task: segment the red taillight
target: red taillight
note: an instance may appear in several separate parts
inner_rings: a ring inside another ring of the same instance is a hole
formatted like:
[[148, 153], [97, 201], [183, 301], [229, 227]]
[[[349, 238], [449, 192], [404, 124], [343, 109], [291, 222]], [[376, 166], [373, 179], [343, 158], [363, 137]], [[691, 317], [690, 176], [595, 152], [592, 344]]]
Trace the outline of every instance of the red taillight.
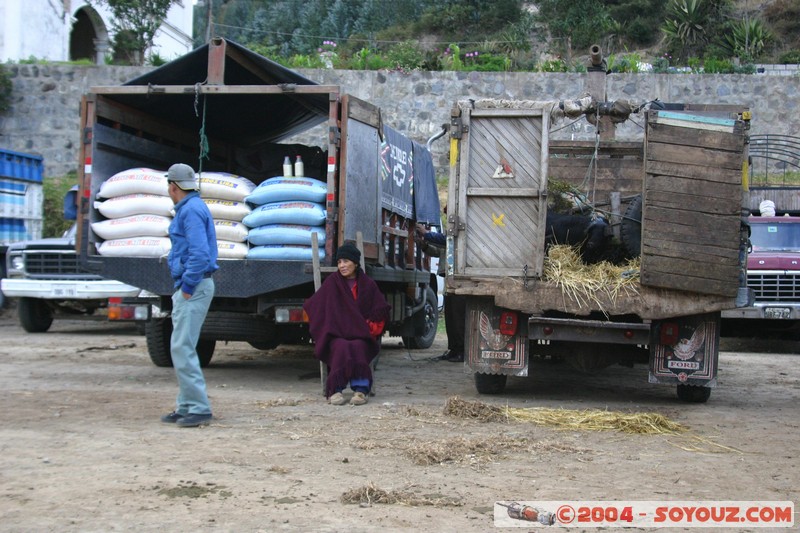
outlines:
[[553, 332], [554, 330], [552, 326], [544, 326], [542, 329], [543, 333], [548, 336], [553, 334]]
[[623, 334], [625, 338], [630, 339], [634, 338], [634, 332], [631, 330], [625, 330]]
[[290, 322], [307, 322], [308, 318], [305, 312], [302, 308], [291, 308], [289, 311]]
[[500, 332], [505, 335], [515, 335], [517, 331], [518, 319], [517, 313], [509, 311], [501, 312], [500, 318], [500, 322], [499, 327]]

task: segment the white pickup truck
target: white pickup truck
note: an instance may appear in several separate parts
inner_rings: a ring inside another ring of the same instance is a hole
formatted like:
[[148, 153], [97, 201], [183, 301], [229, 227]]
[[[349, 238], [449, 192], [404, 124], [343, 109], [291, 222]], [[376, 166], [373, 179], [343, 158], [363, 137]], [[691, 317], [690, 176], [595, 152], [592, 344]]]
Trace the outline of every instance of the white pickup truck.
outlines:
[[[20, 323], [27, 332], [34, 333], [47, 332], [56, 316], [73, 318], [90, 317], [145, 320], [148, 306], [123, 305], [124, 298], [140, 296], [140, 289], [124, 283], [106, 279], [81, 269], [75, 249], [75, 225], [60, 238], [50, 238], [20, 242], [9, 245], [6, 256], [6, 277], [0, 281], [0, 288], [5, 297], [17, 299], [17, 309]], [[101, 309], [109, 308], [109, 299], [112, 299], [113, 313], [96, 313]]]

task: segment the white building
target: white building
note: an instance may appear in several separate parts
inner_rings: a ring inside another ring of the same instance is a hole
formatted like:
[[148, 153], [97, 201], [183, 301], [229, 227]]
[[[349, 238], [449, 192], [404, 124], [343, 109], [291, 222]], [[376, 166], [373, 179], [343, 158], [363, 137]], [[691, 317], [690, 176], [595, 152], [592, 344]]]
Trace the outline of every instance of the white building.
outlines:
[[[0, 62], [25, 60], [32, 58], [39, 60], [62, 61], [90, 59], [97, 64], [105, 64], [106, 56], [111, 53], [110, 46], [112, 35], [112, 15], [106, 5], [94, 7], [83, 0], [0, 0]], [[171, 7], [163, 24], [156, 34], [153, 49], [148, 53], [156, 53], [165, 60], [172, 60], [192, 50], [193, 10], [192, 0], [180, 0]]]

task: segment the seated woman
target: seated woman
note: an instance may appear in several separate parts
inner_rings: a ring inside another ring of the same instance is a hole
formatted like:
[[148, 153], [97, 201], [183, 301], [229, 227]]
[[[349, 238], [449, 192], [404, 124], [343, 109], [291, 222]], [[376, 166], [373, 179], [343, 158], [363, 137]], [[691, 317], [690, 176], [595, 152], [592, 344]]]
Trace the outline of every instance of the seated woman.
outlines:
[[371, 361], [378, 354], [380, 346], [378, 341], [389, 317], [389, 305], [375, 282], [360, 269], [361, 252], [352, 244], [346, 243], [339, 247], [336, 256], [338, 272], [327, 277], [318, 291], [304, 303], [304, 308], [309, 318], [310, 333], [315, 342], [315, 357], [330, 367], [326, 385], [326, 395], [332, 405], [342, 405], [348, 402], [342, 392], [348, 384], [353, 391], [350, 405], [363, 405], [367, 402], [372, 380]]

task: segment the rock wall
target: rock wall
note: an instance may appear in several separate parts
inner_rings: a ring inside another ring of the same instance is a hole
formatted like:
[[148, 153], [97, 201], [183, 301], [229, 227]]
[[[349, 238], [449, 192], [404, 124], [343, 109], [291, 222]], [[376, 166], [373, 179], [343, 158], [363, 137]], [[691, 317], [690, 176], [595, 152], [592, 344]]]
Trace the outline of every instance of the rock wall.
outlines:
[[[487, 98], [543, 100], [574, 99], [583, 95], [587, 75], [578, 73], [482, 72], [409, 72], [318, 70], [298, 70], [302, 75], [322, 84], [339, 85], [346, 92], [380, 106], [386, 123], [422, 143], [441, 129], [441, 125], [449, 122], [450, 109], [456, 100]], [[81, 95], [93, 86], [121, 84], [148, 71], [148, 67], [79, 66], [65, 65], [23, 65], [5, 65], [10, 72], [13, 84], [12, 108], [0, 116], [0, 147], [19, 151], [41, 154], [45, 159], [45, 176], [60, 176], [77, 169], [80, 137], [79, 124]], [[748, 106], [752, 112], [751, 133], [800, 135], [800, 76], [656, 74], [612, 74], [607, 76], [608, 100], [622, 99], [713, 104], [721, 103]], [[555, 138], [590, 140], [595, 138], [594, 127], [582, 119], [554, 124], [551, 129]], [[617, 127], [617, 139], [634, 139], [641, 135], [643, 117], [634, 115], [631, 120]], [[442, 139], [433, 144], [434, 159], [439, 173], [446, 176], [448, 143]], [[327, 136], [321, 127], [296, 138], [292, 142], [321, 145]]]

